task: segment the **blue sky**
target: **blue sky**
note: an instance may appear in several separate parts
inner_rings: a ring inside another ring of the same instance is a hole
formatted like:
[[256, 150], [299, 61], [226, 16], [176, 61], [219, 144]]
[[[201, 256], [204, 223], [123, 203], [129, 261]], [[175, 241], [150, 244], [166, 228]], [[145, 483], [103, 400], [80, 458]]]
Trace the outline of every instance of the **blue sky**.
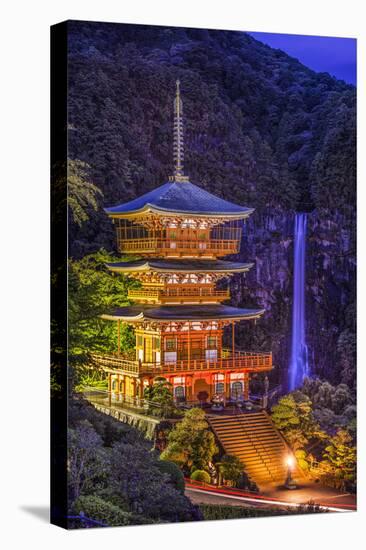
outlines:
[[256, 32], [251, 32], [247, 32], [256, 39], [265, 43], [273, 48], [282, 50], [291, 56], [297, 58], [301, 63], [318, 72], [327, 72], [339, 79], [343, 80], [349, 83], [356, 85], [356, 39], [352, 38], [344, 38], [313, 36], [270, 33]]

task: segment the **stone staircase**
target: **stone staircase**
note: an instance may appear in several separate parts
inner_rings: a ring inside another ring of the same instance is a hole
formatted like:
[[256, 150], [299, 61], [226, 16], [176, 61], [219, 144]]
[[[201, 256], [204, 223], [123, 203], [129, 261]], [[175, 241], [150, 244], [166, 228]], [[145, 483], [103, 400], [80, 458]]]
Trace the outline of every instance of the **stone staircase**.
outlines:
[[[283, 483], [286, 477], [287, 472], [286, 457], [289, 450], [284, 440], [274, 426], [269, 416], [263, 411], [257, 412], [240, 412], [231, 416], [209, 415], [207, 419], [213, 431], [224, 450], [226, 454], [236, 455], [245, 464], [245, 468], [251, 479], [255, 481], [258, 485], [270, 483]], [[293, 473], [296, 478], [303, 476], [296, 465]]]

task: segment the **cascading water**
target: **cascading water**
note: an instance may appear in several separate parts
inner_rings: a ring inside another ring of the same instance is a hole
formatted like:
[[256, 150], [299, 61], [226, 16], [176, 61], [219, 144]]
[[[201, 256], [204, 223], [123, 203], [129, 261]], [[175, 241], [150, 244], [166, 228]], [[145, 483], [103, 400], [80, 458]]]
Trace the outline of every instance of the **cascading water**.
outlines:
[[306, 343], [305, 326], [305, 278], [306, 256], [306, 237], [307, 213], [297, 213], [295, 217], [294, 240], [294, 274], [293, 297], [292, 336], [292, 341], [291, 356], [288, 373], [288, 382], [289, 390], [292, 391], [302, 384], [304, 376], [309, 376], [308, 351]]

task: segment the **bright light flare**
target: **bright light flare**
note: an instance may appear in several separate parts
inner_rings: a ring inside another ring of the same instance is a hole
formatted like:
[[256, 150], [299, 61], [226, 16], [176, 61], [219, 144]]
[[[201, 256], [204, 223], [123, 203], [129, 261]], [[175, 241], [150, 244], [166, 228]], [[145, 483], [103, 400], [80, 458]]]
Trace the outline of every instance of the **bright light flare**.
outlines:
[[292, 468], [293, 468], [295, 461], [294, 462], [294, 457], [292, 455], [288, 455], [286, 458], [286, 463], [287, 467], [291, 469]]

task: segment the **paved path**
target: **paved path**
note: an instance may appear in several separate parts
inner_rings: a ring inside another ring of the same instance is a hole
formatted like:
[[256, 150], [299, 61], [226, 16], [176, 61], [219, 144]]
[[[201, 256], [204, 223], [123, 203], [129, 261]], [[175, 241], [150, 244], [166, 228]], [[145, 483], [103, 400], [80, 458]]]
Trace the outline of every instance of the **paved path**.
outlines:
[[237, 491], [235, 489], [215, 488], [214, 486], [202, 488], [200, 487], [186, 487], [186, 495], [190, 498], [193, 503], [198, 504], [204, 503], [209, 504], [220, 504], [236, 506], [275, 507], [296, 507], [300, 504], [307, 504], [310, 500], [316, 503], [327, 508], [331, 511], [351, 511], [355, 509], [356, 501], [355, 496], [347, 493], [342, 494], [332, 489], [325, 488], [314, 484], [308, 484], [293, 490], [288, 490], [268, 485], [260, 495], [253, 494]]
[[283, 487], [272, 485], [261, 486], [260, 494], [267, 497], [299, 503], [306, 503], [310, 501], [320, 504], [332, 506], [342, 505], [349, 506], [356, 506], [356, 495], [348, 493], [342, 493], [333, 488], [325, 487], [319, 484], [312, 482], [305, 482], [299, 484], [297, 488], [293, 490], [288, 490]]

